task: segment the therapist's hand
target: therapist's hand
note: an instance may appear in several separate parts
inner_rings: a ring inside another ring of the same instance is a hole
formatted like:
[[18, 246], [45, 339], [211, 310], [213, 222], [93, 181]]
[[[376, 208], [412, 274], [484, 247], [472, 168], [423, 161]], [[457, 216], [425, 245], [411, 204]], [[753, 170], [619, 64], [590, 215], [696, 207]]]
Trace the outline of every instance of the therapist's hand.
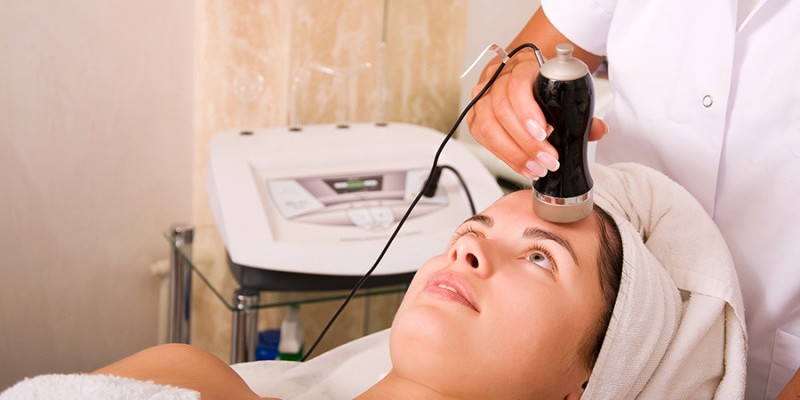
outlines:
[[[502, 72], [491, 87], [475, 105], [467, 117], [470, 132], [477, 142], [482, 145], [518, 173], [530, 179], [537, 179], [546, 175], [547, 171], [556, 171], [559, 167], [558, 154], [554, 147], [545, 140], [552, 128], [547, 125], [543, 114], [533, 97], [533, 84], [540, 68], [533, 53], [526, 50], [520, 52], [508, 61]], [[471, 92], [473, 97], [480, 91], [496, 70], [501, 62], [495, 60], [485, 68], [480, 81]], [[589, 140], [600, 140], [607, 132], [608, 128], [602, 120], [594, 118], [589, 133]]]

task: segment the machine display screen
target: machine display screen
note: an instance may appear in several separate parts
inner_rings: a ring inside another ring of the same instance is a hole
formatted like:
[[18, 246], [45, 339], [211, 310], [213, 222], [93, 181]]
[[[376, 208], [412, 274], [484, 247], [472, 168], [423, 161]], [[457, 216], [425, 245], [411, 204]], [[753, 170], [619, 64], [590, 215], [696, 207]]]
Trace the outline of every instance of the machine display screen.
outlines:
[[338, 194], [368, 191], [381, 191], [383, 175], [373, 175], [375, 176], [357, 177], [352, 177], [329, 179], [323, 180]]

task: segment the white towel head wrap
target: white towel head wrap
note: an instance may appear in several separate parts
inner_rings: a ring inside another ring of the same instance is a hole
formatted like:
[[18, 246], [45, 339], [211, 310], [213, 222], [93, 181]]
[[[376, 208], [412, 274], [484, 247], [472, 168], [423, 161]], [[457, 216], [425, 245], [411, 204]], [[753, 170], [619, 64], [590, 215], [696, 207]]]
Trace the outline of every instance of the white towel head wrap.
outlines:
[[743, 306], [738, 281], [729, 252], [719, 231], [700, 205], [686, 190], [659, 172], [637, 164], [616, 164], [611, 166], [593, 165], [591, 171], [594, 181], [594, 202], [612, 216], [618, 225], [623, 245], [623, 272], [618, 295], [602, 347], [583, 397], [590, 399], [711, 399], [735, 399], [744, 397], [746, 343]]

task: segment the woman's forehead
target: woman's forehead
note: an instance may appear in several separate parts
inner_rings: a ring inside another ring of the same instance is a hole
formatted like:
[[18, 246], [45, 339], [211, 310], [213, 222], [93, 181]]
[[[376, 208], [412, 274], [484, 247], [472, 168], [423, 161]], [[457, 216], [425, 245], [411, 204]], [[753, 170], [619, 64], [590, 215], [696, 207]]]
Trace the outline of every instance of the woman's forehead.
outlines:
[[522, 190], [505, 195], [482, 213], [489, 216], [500, 225], [525, 227], [533, 225], [549, 231], [555, 232], [578, 239], [584, 239], [588, 236], [595, 238], [595, 241], [599, 240], [599, 223], [596, 213], [592, 213], [588, 218], [569, 224], [559, 224], [548, 222], [534, 213], [532, 204], [533, 198], [530, 190]]
[[[496, 201], [488, 208], [484, 211], [489, 211], [494, 209], [507, 208], [520, 208], [514, 211], [522, 213], [533, 213], [532, 203], [532, 194], [530, 190], [521, 190], [504, 195]], [[525, 208], [522, 203], [527, 203], [530, 207]]]
[[540, 218], [534, 213], [532, 204], [533, 198], [530, 190], [522, 190], [505, 195], [501, 198], [483, 212], [482, 214], [487, 214], [497, 218], [507, 219], [511, 221], [542, 222], [541, 223], [547, 222]]

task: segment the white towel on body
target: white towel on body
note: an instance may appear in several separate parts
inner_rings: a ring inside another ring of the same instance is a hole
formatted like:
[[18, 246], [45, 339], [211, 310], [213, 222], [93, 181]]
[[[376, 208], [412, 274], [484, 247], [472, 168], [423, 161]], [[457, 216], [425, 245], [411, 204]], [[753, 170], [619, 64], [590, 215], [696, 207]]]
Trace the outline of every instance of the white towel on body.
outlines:
[[156, 384], [151, 381], [144, 381], [107, 375], [71, 374], [50, 374], [38, 376], [20, 381], [0, 394], [0, 400], [97, 400], [200, 400], [200, 394], [192, 390]]
[[261, 396], [267, 396], [290, 400], [325, 400], [351, 399], [362, 393], [382, 379], [392, 366], [389, 351], [389, 338], [390, 330], [387, 329], [352, 341], [322, 354], [306, 362], [276, 361], [266, 361], [235, 364], [232, 367], [248, 384], [253, 391]]
[[715, 224], [695, 199], [683, 188], [659, 172], [637, 164], [617, 164], [607, 167], [593, 164], [591, 172], [595, 183], [595, 203], [615, 218], [623, 240], [623, 277], [610, 324], [600, 353], [583, 398], [594, 399], [742, 399], [744, 393], [746, 342], [743, 304], [737, 276], [727, 247]]

